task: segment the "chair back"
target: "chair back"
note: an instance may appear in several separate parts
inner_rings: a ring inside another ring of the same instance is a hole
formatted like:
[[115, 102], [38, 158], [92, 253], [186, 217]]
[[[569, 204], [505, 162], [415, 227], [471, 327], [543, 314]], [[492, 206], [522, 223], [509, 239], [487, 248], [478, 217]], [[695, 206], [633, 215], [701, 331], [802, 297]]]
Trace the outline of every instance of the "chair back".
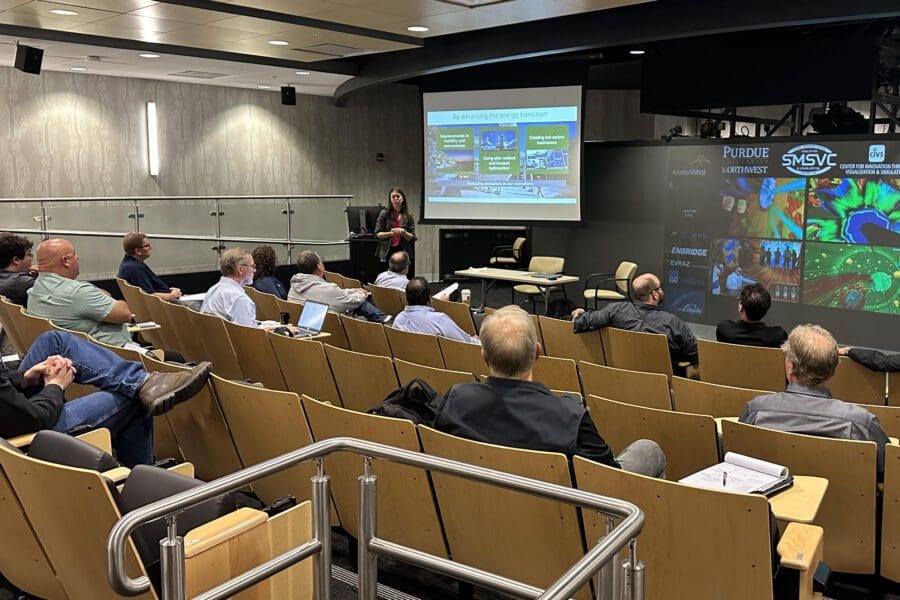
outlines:
[[826, 478], [829, 482], [828, 489], [814, 523], [827, 530], [824, 543], [824, 561], [835, 571], [850, 573], [870, 574], [875, 572], [876, 456], [876, 444], [872, 442], [841, 440], [789, 433], [730, 421], [722, 421], [724, 450], [737, 452], [787, 466], [792, 473]]
[[28, 347], [20, 336], [16, 326], [16, 313], [20, 312], [21, 307], [13, 303], [4, 297], [0, 297], [0, 324], [3, 330], [7, 335], [10, 342], [13, 347], [20, 356], [24, 356], [28, 349]]
[[331, 272], [325, 271], [323, 275], [324, 280], [330, 283], [334, 283], [340, 287], [343, 287], [343, 280], [342, 276], [338, 273]]
[[255, 304], [256, 308], [256, 318], [261, 321], [266, 320], [280, 321], [280, 312], [277, 300], [280, 300], [277, 296], [257, 290], [251, 286], [245, 286], [244, 288], [248, 295]]
[[371, 283], [365, 288], [371, 293], [373, 302], [383, 313], [394, 316], [401, 313], [406, 305], [405, 293], [397, 289], [379, 286]]
[[637, 270], [637, 264], [629, 261], [622, 261], [616, 269], [615, 274], [616, 281], [615, 284], [618, 291], [623, 295], [630, 298], [631, 292], [631, 285]]
[[387, 357], [360, 353], [333, 347], [326, 343], [325, 350], [343, 406], [348, 409], [364, 412], [380, 403], [390, 393], [399, 388], [399, 382], [391, 359]]
[[512, 245], [512, 252], [513, 256], [517, 262], [521, 261], [523, 252], [524, 246], [528, 238], [522, 237], [517, 237], [514, 241]]
[[153, 453], [156, 458], [172, 458], [176, 460], [180, 463], [185, 461], [184, 455], [177, 441], [172, 427], [168, 419], [168, 415], [164, 414], [153, 417]]
[[478, 344], [473, 344], [438, 336], [438, 341], [445, 364], [446, 368], [452, 370], [466, 372], [470, 372], [476, 375], [488, 374], [488, 369], [481, 357], [481, 346]]
[[346, 349], [350, 350], [350, 344], [348, 336], [344, 328], [343, 323], [338, 314], [330, 311], [328, 311], [321, 331], [330, 334], [327, 338], [327, 343], [335, 347]]
[[862, 404], [881, 405], [885, 404], [887, 388], [886, 373], [873, 371], [847, 357], [840, 357], [838, 365], [834, 375], [826, 383], [833, 397], [849, 402]]
[[[439, 556], [448, 557], [448, 552], [428, 473], [424, 470], [374, 458], [371, 471], [378, 477], [377, 521], [379, 537]], [[314, 438], [319, 441], [336, 437], [348, 436], [416, 452], [421, 451], [414, 424], [410, 421], [366, 414], [326, 404], [304, 395], [302, 399]], [[326, 459], [326, 470], [331, 478], [332, 493], [341, 524], [350, 534], [358, 539], [359, 476], [363, 471], [362, 456], [342, 452], [329, 455]]]
[[432, 305], [435, 310], [446, 314], [452, 319], [457, 326], [469, 335], [473, 336], [477, 334], [471, 311], [469, 305], [462, 302], [453, 302], [436, 298], [432, 298]]
[[[184, 354], [180, 339], [173, 324], [167, 318], [168, 314], [164, 309], [162, 305], [165, 301], [157, 296], [146, 294], [141, 292], [147, 310], [152, 320], [160, 325], [160, 329], [146, 330], [155, 332], [148, 338], [148, 342], [152, 337], [156, 342], [150, 342], [156, 347], [166, 350], [174, 350]], [[156, 345], [157, 341], [160, 345]]]
[[621, 402], [664, 410], [671, 410], [671, 404], [668, 378], [662, 374], [613, 368], [582, 361], [577, 365], [585, 395], [594, 395]]
[[[719, 492], [643, 476], [610, 467], [577, 456], [572, 459], [578, 489], [633, 502], [645, 512], [645, 520], [637, 546], [639, 559], [647, 565], [644, 582], [646, 598], [682, 598], [694, 600], [771, 600], [773, 595], [768, 501], [760, 495]], [[585, 535], [589, 546], [606, 535], [606, 518], [594, 512], [583, 511]], [[698, 565], [703, 565], [702, 577], [697, 574]]]
[[360, 280], [356, 278], [340, 275], [342, 283], [342, 287], [346, 289], [351, 289], [362, 288], [362, 284]]
[[[313, 440], [298, 395], [291, 392], [276, 391], [242, 383], [229, 381], [214, 375], [211, 379], [211, 385], [220, 404], [242, 463], [248, 465], [254, 465], [310, 444]], [[310, 479], [315, 473], [314, 461], [308, 461], [251, 483], [254, 492], [267, 504], [288, 495], [294, 495], [300, 502], [310, 499], [311, 493]]]
[[203, 342], [205, 349], [204, 355], [212, 362], [214, 372], [224, 378], [237, 380], [245, 378], [239, 361], [225, 327], [225, 320], [217, 316], [194, 311], [190, 311], [189, 315], [193, 323], [196, 334]]
[[4, 472], [0, 469], [0, 539], [5, 540], [0, 546], [0, 571], [6, 579], [16, 587], [30, 595], [51, 600], [63, 600], [67, 597], [27, 517], [21, 504]]
[[340, 399], [322, 343], [316, 340], [296, 339], [278, 335], [270, 335], [269, 340], [272, 346], [286, 384], [286, 389], [299, 395], [306, 394], [326, 402], [341, 405]]
[[542, 383], [550, 389], [581, 393], [581, 388], [575, 361], [569, 359], [541, 356], [534, 362], [533, 373], [533, 379]]
[[900, 438], [900, 407], [880, 405], [859, 405], [866, 409], [877, 417], [882, 427], [889, 437]]
[[892, 372], [887, 374], [888, 378], [888, 387], [887, 404], [893, 406], [900, 406], [900, 372]]
[[599, 332], [593, 331], [579, 334], [575, 334], [572, 329], [572, 321], [542, 316], [538, 316], [539, 328], [543, 342], [544, 354], [548, 356], [571, 359], [577, 362], [584, 361], [596, 364], [606, 364]]
[[227, 321], [223, 321], [226, 331], [234, 349], [244, 377], [250, 381], [262, 383], [266, 388], [274, 390], [286, 390], [285, 382], [277, 359], [269, 341], [269, 334], [264, 329], [240, 325]]
[[170, 302], [161, 302], [161, 306], [166, 317], [166, 323], [176, 335], [179, 341], [179, 350], [186, 360], [194, 362], [201, 362], [207, 359], [206, 348], [202, 339], [194, 329], [194, 325], [191, 314], [193, 310], [188, 307]]
[[[193, 463], [198, 477], [205, 480], [211, 480], [234, 472], [252, 463], [242, 463], [237, 451], [234, 440], [226, 422], [219, 402], [214, 394], [212, 386], [209, 382], [191, 399], [178, 405], [158, 419], [164, 418], [170, 427], [178, 448], [185, 459]], [[156, 360], [150, 357], [144, 357], [143, 362], [146, 370], [171, 373], [189, 370], [189, 367]]]
[[880, 575], [892, 581], [900, 583], [900, 511], [896, 510], [900, 503], [900, 446], [889, 444], [885, 449], [883, 504], [881, 538], [881, 554]]
[[298, 302], [281, 299], [277, 297], [275, 299], [279, 315], [282, 313], [289, 313], [289, 321], [292, 325], [298, 323], [300, 314], [304, 306], [304, 302]]
[[410, 332], [391, 327], [382, 327], [390, 347], [390, 356], [431, 367], [441, 369], [446, 368], [436, 335], [430, 334]]
[[[544, 588], [585, 554], [577, 510], [572, 506], [439, 473], [431, 472], [436, 494], [452, 557], [455, 561]], [[521, 449], [482, 443], [457, 437], [426, 427], [417, 426], [424, 451], [429, 454], [569, 487], [572, 485], [567, 458], [562, 454]], [[577, 598], [591, 598], [586, 587], [577, 594]]]
[[146, 308], [141, 288], [132, 285], [120, 278], [116, 276], [116, 282], [126, 303], [139, 322], [143, 322], [153, 320]]
[[[385, 327], [381, 324], [358, 319], [344, 315], [340, 315], [340, 321], [347, 336], [350, 349], [356, 352], [388, 357], [392, 357], [391, 349], [385, 333]], [[331, 343], [329, 338], [327, 343]]]
[[50, 320], [45, 318], [35, 316], [27, 313], [24, 308], [18, 307], [19, 312], [16, 314], [11, 309], [9, 315], [14, 317], [14, 326], [23, 344], [29, 349], [36, 339], [43, 333], [53, 330]]
[[607, 366], [614, 368], [665, 374], [670, 380], [673, 375], [672, 363], [666, 336], [661, 334], [637, 332], [610, 327], [605, 327], [600, 330]]
[[745, 388], [777, 391], [785, 389], [785, 361], [784, 354], [780, 349], [757, 347], [717, 342], [708, 340], [697, 339], [700, 379], [706, 382]]
[[672, 381], [675, 410], [688, 413], [709, 415], [715, 418], [740, 416], [747, 403], [755, 397], [769, 394], [769, 391], [742, 388], [709, 383], [680, 377], [673, 377]]
[[630, 444], [639, 439], [649, 439], [658, 443], [666, 456], [666, 478], [673, 481], [719, 462], [716, 424], [712, 417], [651, 408], [618, 402], [589, 394], [586, 401], [599, 433], [616, 454], [620, 453]]
[[533, 256], [529, 263], [528, 272], [551, 273], [558, 274], [563, 272], [565, 264], [565, 259], [561, 257], [539, 256]]
[[401, 387], [413, 379], [420, 379], [426, 382], [439, 393], [445, 394], [454, 384], [476, 382], [476, 378], [472, 373], [448, 370], [421, 365], [395, 358], [394, 363]]

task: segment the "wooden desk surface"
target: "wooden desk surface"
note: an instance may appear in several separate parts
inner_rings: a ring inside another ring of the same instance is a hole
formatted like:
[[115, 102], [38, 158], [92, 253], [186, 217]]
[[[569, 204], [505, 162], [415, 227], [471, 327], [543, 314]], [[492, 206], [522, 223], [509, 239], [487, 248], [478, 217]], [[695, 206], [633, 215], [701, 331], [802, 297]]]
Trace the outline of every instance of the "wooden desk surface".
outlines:
[[812, 523], [815, 519], [828, 486], [828, 479], [810, 476], [794, 475], [794, 482], [791, 487], [770, 497], [769, 503], [775, 517], [780, 520], [802, 523]]
[[130, 333], [138, 333], [144, 331], [160, 329], [162, 326], [159, 324], [154, 323], [154, 324], [150, 326], [128, 325], [127, 330]]
[[472, 268], [455, 271], [454, 274], [466, 277], [485, 279], [508, 281], [519, 283], [546, 286], [560, 285], [579, 281], [578, 276], [564, 275], [560, 274], [558, 278], [554, 279], [550, 279], [538, 277], [533, 277], [532, 272], [486, 267], [480, 268]]

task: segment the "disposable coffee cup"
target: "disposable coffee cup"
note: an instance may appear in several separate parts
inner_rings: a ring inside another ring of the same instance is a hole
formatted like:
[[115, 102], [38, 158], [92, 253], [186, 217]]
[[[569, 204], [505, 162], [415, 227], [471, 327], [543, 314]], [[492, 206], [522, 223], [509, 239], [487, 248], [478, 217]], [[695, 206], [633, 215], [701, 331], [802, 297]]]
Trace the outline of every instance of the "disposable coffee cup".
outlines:
[[281, 325], [286, 325], [290, 324], [290, 316], [291, 316], [289, 312], [281, 312], [280, 315], [280, 321]]
[[460, 293], [461, 293], [461, 301], [466, 304], [468, 305], [470, 304], [471, 296], [471, 290], [467, 289], [462, 289]]

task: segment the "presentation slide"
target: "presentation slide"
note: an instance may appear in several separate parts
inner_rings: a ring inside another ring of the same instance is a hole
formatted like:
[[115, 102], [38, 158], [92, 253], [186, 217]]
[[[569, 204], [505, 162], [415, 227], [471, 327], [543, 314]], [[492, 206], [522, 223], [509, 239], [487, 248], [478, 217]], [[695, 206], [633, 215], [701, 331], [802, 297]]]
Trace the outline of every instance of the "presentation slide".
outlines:
[[[668, 155], [669, 205], [664, 275], [667, 307], [697, 321], [708, 313], [723, 314], [717, 297], [737, 296], [743, 284], [760, 283], [768, 289], [775, 303], [893, 316], [900, 315], [900, 140], [822, 141], [795, 138], [786, 142], [672, 146]], [[820, 312], [805, 317], [815, 319]]]
[[423, 94], [424, 134], [424, 193], [422, 213], [425, 220], [461, 221], [580, 221], [580, 183], [582, 88], [578, 86], [563, 87], [493, 90]]

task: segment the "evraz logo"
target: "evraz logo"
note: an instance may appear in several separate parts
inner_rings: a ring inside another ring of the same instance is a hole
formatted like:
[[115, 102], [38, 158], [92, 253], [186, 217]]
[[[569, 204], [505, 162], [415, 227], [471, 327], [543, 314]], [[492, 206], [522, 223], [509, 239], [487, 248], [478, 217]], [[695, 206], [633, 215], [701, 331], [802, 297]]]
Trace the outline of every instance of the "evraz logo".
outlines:
[[804, 144], [793, 147], [782, 156], [782, 166], [792, 173], [803, 176], [813, 176], [825, 173], [836, 165], [837, 154], [827, 147], [816, 144]]

